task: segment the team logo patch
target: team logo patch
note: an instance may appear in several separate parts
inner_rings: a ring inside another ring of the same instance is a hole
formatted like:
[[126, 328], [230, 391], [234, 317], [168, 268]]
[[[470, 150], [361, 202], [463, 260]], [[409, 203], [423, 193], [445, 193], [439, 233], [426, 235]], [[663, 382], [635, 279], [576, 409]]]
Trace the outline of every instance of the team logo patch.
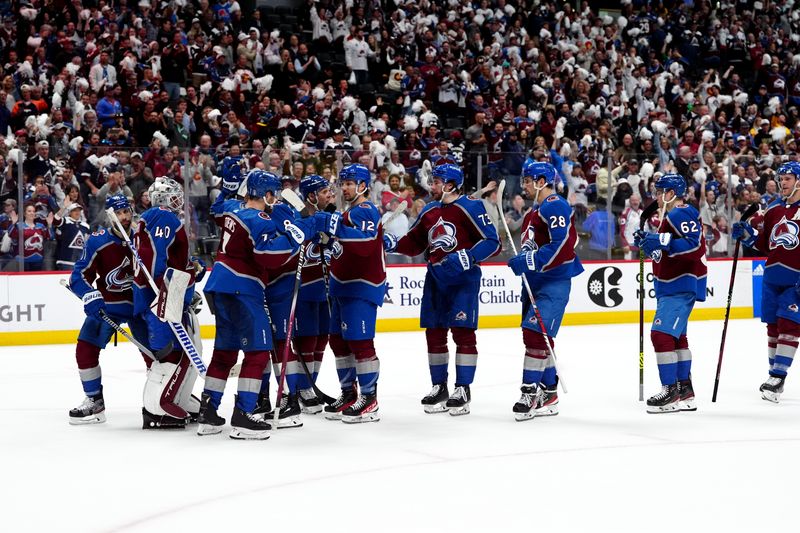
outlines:
[[537, 322], [536, 316], [534, 315], [532, 315], [528, 320], [528, 322], [532, 324], [536, 324]]
[[770, 235], [770, 242], [769, 247], [771, 251], [781, 246], [787, 250], [795, 249], [800, 243], [800, 239], [797, 234], [800, 234], [800, 228], [796, 222], [789, 220], [784, 216], [773, 228]]
[[68, 247], [74, 249], [83, 250], [85, 245], [85, 241], [83, 233], [79, 231], [70, 243]]
[[467, 316], [465, 312], [463, 311], [459, 311], [455, 316], [455, 320], [458, 321], [465, 321], [467, 320]]
[[271, 220], [270, 216], [267, 214], [263, 212], [259, 212], [258, 215], [261, 218], [265, 220]]
[[105, 277], [106, 289], [111, 292], [123, 292], [128, 289], [129, 289], [133, 281], [132, 275], [128, 273], [131, 265], [129, 258], [126, 257], [120, 265], [110, 271]]
[[428, 239], [431, 253], [438, 249], [444, 252], [450, 252], [455, 249], [458, 243], [456, 236], [456, 227], [451, 223], [440, 218], [428, 232]]
[[788, 306], [789, 311], [796, 313], [798, 312], [798, 305], [796, 304], [792, 304]]
[[657, 326], [662, 324], [662, 323], [661, 319], [657, 318], [656, 318], [654, 322], [654, 325]]
[[23, 246], [25, 250], [39, 251], [43, 251], [43, 243], [44, 241], [41, 235], [37, 233], [30, 237], [24, 240]]
[[347, 331], [348, 328], [347, 323], [343, 321], [342, 323], [341, 321], [340, 327], [343, 332], [346, 331]]
[[656, 250], [651, 254], [651, 258], [654, 263], [660, 263], [660, 262], [662, 258], [662, 250]]

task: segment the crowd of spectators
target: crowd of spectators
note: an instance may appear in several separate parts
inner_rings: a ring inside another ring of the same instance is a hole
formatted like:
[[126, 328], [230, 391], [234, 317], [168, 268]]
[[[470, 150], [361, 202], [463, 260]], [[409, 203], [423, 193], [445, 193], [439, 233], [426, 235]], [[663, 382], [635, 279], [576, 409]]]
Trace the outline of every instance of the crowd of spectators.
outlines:
[[0, 3], [0, 236], [0, 251], [7, 260], [16, 254], [17, 231], [24, 230], [26, 268], [51, 268], [63, 224], [93, 227], [103, 223], [101, 208], [106, 195], [120, 191], [130, 197], [137, 213], [149, 207], [147, 188], [156, 176], [171, 176], [186, 186], [190, 233], [201, 248], [216, 236], [207, 211], [218, 190], [219, 167], [225, 156], [243, 154], [246, 168], [263, 167], [283, 175], [285, 187], [296, 187], [303, 175], [316, 172], [333, 180], [342, 164], [366, 163], [375, 175], [370, 198], [386, 212], [404, 203], [408, 211], [390, 223], [401, 233], [427, 202], [430, 167], [447, 160], [465, 166], [468, 187], [496, 212], [494, 183], [505, 177], [510, 193], [499, 202], [514, 235], [529, 204], [519, 196], [519, 172], [526, 158], [551, 161], [559, 171], [558, 189], [575, 207], [583, 258], [632, 257], [630, 234], [644, 205], [653, 200], [653, 182], [663, 172], [679, 172], [689, 181], [689, 200], [700, 209], [711, 257], [729, 254], [728, 228], [747, 204], [776, 198], [775, 170], [783, 161], [796, 160], [800, 134], [800, 17], [793, 1], [623, 1], [608, 13], [570, 2], [486, 0], [311, 0], [295, 7], [255, 6], [228, 0], [18, 0]]

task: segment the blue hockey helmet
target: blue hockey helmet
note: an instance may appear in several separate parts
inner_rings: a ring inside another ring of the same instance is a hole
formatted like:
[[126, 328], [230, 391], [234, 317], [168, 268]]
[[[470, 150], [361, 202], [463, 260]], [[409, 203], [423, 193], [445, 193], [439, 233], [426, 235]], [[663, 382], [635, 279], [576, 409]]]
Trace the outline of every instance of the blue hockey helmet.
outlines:
[[655, 189], [670, 190], [674, 191], [676, 197], [685, 197], [687, 187], [686, 180], [682, 175], [673, 173], [662, 175], [655, 183]]
[[299, 189], [303, 200], [308, 200], [309, 194], [316, 193], [321, 190], [330, 186], [330, 184], [326, 179], [321, 176], [316, 174], [312, 174], [304, 177], [301, 179]]
[[441, 180], [444, 183], [453, 182], [456, 189], [460, 189], [463, 185], [464, 179], [464, 175], [462, 169], [457, 165], [448, 163], [436, 166], [432, 170], [432, 178]]
[[522, 179], [526, 178], [531, 178], [534, 182], [539, 180], [540, 178], [544, 178], [547, 185], [551, 186], [555, 183], [557, 172], [555, 168], [552, 164], [529, 159], [524, 163], [521, 175]]
[[777, 173], [778, 175], [787, 174], [793, 174], [796, 178], [800, 178], [800, 163], [794, 161], [790, 161], [781, 165], [778, 169]]
[[259, 169], [253, 169], [247, 174], [246, 181], [246, 194], [251, 197], [256, 198], [263, 198], [269, 191], [276, 195], [281, 189], [280, 179], [274, 174], [265, 170]]
[[361, 164], [352, 164], [344, 167], [339, 173], [339, 182], [348, 181], [354, 181], [357, 183], [364, 183], [367, 188], [370, 184], [371, 176], [369, 169], [365, 166]]
[[105, 204], [105, 209], [112, 208], [114, 211], [118, 211], [126, 209], [131, 209], [130, 203], [127, 197], [122, 194], [114, 194], [106, 197]]

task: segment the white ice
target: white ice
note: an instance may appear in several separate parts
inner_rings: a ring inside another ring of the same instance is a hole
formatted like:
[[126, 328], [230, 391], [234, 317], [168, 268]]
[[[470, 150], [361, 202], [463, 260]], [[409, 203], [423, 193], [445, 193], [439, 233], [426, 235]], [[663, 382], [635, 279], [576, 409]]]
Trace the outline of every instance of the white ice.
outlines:
[[[101, 354], [108, 422], [97, 426], [69, 427], [66, 413], [83, 399], [71, 346], [0, 347], [3, 432], [0, 436], [0, 531], [149, 531], [323, 531], [645, 531], [793, 531], [799, 515], [795, 501], [800, 473], [800, 383], [790, 378], [779, 406], [761, 400], [757, 387], [766, 377], [765, 328], [754, 319], [731, 322], [718, 402], [710, 403], [722, 322], [692, 322], [688, 333], [694, 356], [693, 379], [699, 406], [697, 413], [649, 415], [638, 398], [638, 324], [564, 327], [555, 346], [569, 394], [560, 393], [560, 416], [515, 423], [510, 409], [518, 398], [522, 364], [521, 334], [515, 329], [478, 331], [480, 354], [470, 416], [425, 415], [418, 402], [430, 387], [423, 333], [378, 334], [376, 344], [381, 363], [379, 390], [381, 422], [356, 426], [305, 415], [303, 428], [277, 431], [266, 442], [238, 442], [224, 435], [199, 437], [193, 431], [161, 432], [140, 430], [142, 360], [126, 342]], [[335, 396], [338, 390], [332, 358], [328, 351], [320, 380], [321, 389]], [[647, 340], [645, 395], [659, 389], [655, 361]], [[229, 419], [236, 384], [231, 380], [220, 413]], [[205, 341], [207, 362], [213, 342]]]

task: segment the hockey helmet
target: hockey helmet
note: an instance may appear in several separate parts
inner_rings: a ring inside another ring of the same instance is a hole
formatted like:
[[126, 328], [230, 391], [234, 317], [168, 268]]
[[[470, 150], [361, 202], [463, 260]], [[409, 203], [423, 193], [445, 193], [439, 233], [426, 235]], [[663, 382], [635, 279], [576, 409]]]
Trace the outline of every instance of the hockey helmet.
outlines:
[[542, 178], [544, 178], [546, 185], [551, 186], [555, 183], [557, 172], [555, 168], [551, 163], [536, 161], [529, 159], [524, 163], [521, 178], [530, 178], [535, 182]]
[[367, 188], [370, 184], [371, 176], [369, 169], [365, 166], [361, 164], [352, 164], [344, 167], [339, 174], [339, 182], [350, 181], [354, 181], [358, 184], [363, 182]]
[[779, 175], [788, 174], [793, 174], [796, 178], [800, 178], [800, 163], [794, 161], [790, 161], [783, 164], [778, 168], [777, 174]]
[[281, 188], [281, 184], [279, 178], [273, 173], [260, 169], [254, 169], [247, 174], [246, 183], [247, 195], [254, 198], [263, 198], [269, 192], [276, 194]]
[[106, 210], [110, 208], [116, 211], [114, 212], [126, 209], [131, 209], [130, 203], [127, 197], [122, 194], [114, 194], [106, 197], [105, 202], [105, 208]]
[[173, 179], [163, 176], [156, 178], [153, 184], [151, 184], [148, 190], [152, 205], [163, 207], [174, 212], [179, 212], [183, 209], [184, 201], [184, 192], [180, 184]]
[[302, 178], [300, 182], [300, 193], [303, 199], [307, 201], [309, 194], [316, 193], [321, 190], [330, 186], [330, 183], [320, 175], [312, 174]]
[[448, 163], [436, 166], [432, 170], [432, 179], [438, 179], [445, 183], [451, 182], [455, 184], [455, 188], [459, 189], [463, 186], [464, 176], [462, 169], [458, 165]]
[[687, 187], [686, 180], [682, 175], [673, 173], [662, 175], [655, 183], [655, 188], [658, 190], [672, 190], [675, 194], [676, 197], [682, 198], [685, 196]]

